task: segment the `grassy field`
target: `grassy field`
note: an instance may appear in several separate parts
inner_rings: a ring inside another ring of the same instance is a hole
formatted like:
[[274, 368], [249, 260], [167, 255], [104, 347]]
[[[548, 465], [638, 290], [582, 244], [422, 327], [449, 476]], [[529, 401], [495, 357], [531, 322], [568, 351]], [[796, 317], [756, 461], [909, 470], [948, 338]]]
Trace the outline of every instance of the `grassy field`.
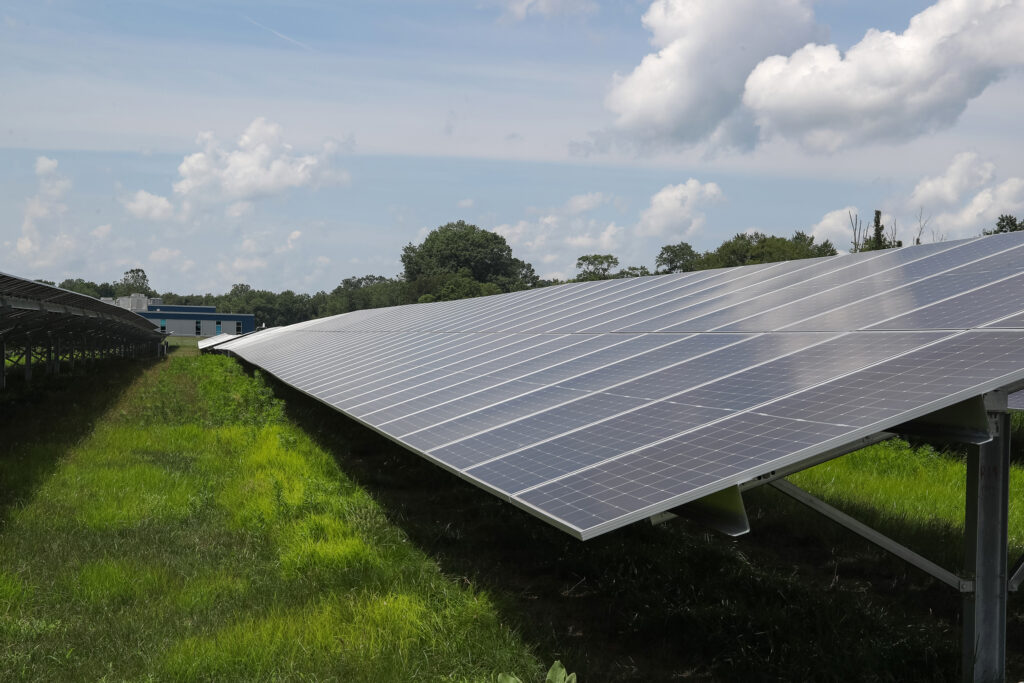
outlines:
[[[82, 404], [87, 395], [69, 388], [56, 424], [29, 426], [30, 438], [3, 446], [4, 507], [0, 549], [0, 677], [37, 680], [98, 679], [258, 679], [291, 678], [366, 681], [401, 680], [488, 680], [505, 671], [533, 680], [541, 669], [527, 645], [506, 625], [487, 594], [442, 574], [433, 560], [414, 547], [366, 493], [343, 475], [330, 457], [284, 417], [281, 405], [264, 384], [224, 357], [175, 357], [148, 368], [136, 382], [114, 378], [100, 405]], [[34, 471], [32, 476], [9, 477], [23, 470]]]
[[[953, 591], [768, 489], [747, 496], [754, 533], [728, 540], [683, 522], [632, 526], [583, 544], [427, 463], [287, 387], [245, 372], [233, 360], [196, 356], [193, 345], [179, 347], [166, 363], [110, 364], [109, 371], [70, 381], [66, 377], [0, 407], [0, 447], [0, 679], [108, 679], [493, 680], [502, 671], [535, 681], [555, 658], [586, 681], [751, 680], [956, 680], [959, 657], [959, 598]], [[960, 564], [964, 466], [958, 457], [893, 441], [818, 467], [794, 478], [800, 484], [952, 569]], [[1010, 601], [1010, 673], [1014, 680], [1024, 677], [1024, 610], [1015, 594]], [[1012, 505], [1011, 555], [1024, 551], [1024, 518]], [[1014, 469], [1013, 501], [1023, 498], [1021, 471]]]

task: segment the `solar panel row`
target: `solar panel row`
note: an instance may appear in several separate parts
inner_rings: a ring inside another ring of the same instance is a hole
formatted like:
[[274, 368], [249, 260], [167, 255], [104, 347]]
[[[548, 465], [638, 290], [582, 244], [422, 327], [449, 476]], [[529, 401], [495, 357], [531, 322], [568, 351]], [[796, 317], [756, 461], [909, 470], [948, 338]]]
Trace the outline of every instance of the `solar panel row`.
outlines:
[[1011, 234], [901, 249], [692, 273], [579, 283], [483, 298], [362, 311], [267, 331], [223, 343], [218, 349], [228, 350], [462, 476], [583, 539], [784, 467], [980, 393], [1024, 380], [1024, 234]]

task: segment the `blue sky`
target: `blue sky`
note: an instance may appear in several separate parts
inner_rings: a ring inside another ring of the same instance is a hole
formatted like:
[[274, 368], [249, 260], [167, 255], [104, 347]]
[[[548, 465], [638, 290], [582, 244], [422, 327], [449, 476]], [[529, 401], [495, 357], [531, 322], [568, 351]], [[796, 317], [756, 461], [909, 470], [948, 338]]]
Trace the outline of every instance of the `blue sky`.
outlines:
[[399, 250], [441, 224], [461, 218], [500, 233], [544, 276], [572, 276], [577, 255], [613, 252], [624, 265], [652, 265], [660, 246], [684, 240], [704, 250], [746, 229], [788, 235], [799, 229], [848, 247], [850, 210], [867, 221], [876, 207], [910, 240], [923, 208], [924, 240], [975, 235], [1005, 212], [1024, 217], [1024, 151], [1018, 119], [1024, 108], [1022, 0], [944, 0], [935, 3], [828, 0], [573, 0], [385, 1], [353, 3], [202, 2], [43, 3], [12, 0], [0, 8], [0, 270], [31, 277], [115, 280], [128, 268], [144, 267], [160, 291], [225, 291], [236, 281], [274, 290], [328, 291], [349, 275], [399, 273]]

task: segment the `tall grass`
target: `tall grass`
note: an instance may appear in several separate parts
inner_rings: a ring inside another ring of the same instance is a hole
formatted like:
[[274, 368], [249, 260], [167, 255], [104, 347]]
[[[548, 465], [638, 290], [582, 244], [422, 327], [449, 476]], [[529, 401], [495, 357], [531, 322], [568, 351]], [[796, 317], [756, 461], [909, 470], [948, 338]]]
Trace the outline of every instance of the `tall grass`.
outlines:
[[483, 592], [451, 581], [388, 520], [373, 499], [343, 475], [329, 455], [285, 419], [282, 406], [259, 377], [250, 377], [228, 358], [175, 354], [166, 362], [150, 366], [78, 441], [42, 438], [33, 448], [56, 450], [53, 469], [12, 509], [0, 535], [0, 678], [41, 680], [162, 678], [172, 680], [309, 678], [360, 681], [403, 680], [491, 680], [504, 671], [535, 679], [541, 667]]

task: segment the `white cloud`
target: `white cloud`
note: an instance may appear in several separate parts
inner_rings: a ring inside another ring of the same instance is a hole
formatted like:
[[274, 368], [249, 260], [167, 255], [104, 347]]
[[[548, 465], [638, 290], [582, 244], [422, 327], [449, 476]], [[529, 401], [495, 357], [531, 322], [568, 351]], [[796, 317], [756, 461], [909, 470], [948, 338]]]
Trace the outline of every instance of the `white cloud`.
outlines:
[[225, 215], [230, 218], [238, 218], [252, 212], [254, 207], [252, 202], [244, 201], [239, 201], [231, 204], [226, 208]]
[[910, 204], [915, 207], [947, 206], [957, 203], [965, 193], [980, 188], [992, 180], [995, 172], [995, 165], [991, 162], [981, 160], [978, 154], [971, 152], [965, 152], [956, 155], [943, 175], [922, 179], [915, 188], [910, 199]]
[[982, 230], [994, 228], [999, 215], [1008, 214], [1019, 216], [1024, 208], [1024, 178], [1013, 177], [995, 185], [982, 189], [971, 197], [962, 207], [934, 216], [930, 224], [943, 235], [949, 238], [966, 237], [979, 234]]
[[506, 14], [518, 20], [522, 20], [531, 15], [550, 16], [564, 14], [588, 13], [596, 10], [597, 6], [592, 0], [505, 0]]
[[906, 31], [901, 34], [873, 29], [843, 55], [835, 45], [808, 44], [787, 57], [776, 55], [762, 61], [747, 78], [743, 101], [752, 110], [763, 134], [776, 134], [795, 140], [811, 151], [826, 152], [869, 142], [904, 141], [954, 124], [971, 100], [981, 94], [987, 87], [1024, 64], [1024, 52], [1020, 48], [1020, 36], [1024, 31], [1024, 2], [1002, 0], [942, 0], [912, 18]]
[[174, 249], [167, 247], [161, 247], [151, 252], [149, 256], [150, 260], [156, 262], [166, 262], [174, 259], [180, 256], [182, 252], [178, 249]]
[[239, 138], [234, 149], [225, 148], [211, 132], [200, 133], [196, 141], [204, 150], [186, 156], [178, 167], [179, 179], [173, 186], [175, 195], [180, 198], [187, 212], [202, 205], [230, 202], [229, 215], [239, 215], [251, 209], [250, 200], [282, 193], [290, 189], [348, 182], [348, 175], [331, 167], [331, 159], [338, 150], [338, 144], [328, 141], [317, 154], [297, 155], [291, 145], [284, 142], [281, 127], [261, 117], [254, 120]]
[[817, 223], [810, 228], [808, 232], [819, 244], [827, 240], [831, 241], [834, 247], [840, 251], [848, 251], [851, 245], [853, 234], [851, 224], [851, 216], [858, 216], [858, 209], [854, 206], [849, 206], [829, 212]]
[[[20, 235], [15, 242], [15, 249], [20, 256], [28, 259], [32, 265], [48, 265], [55, 260], [59, 252], [58, 247], [67, 248], [69, 238], [60, 228], [59, 219], [68, 209], [62, 200], [72, 185], [69, 180], [57, 174], [58, 162], [45, 156], [38, 156], [35, 163], [35, 171], [38, 180], [37, 191], [35, 195], [26, 199]], [[52, 243], [48, 248], [44, 248], [47, 230], [56, 233]]]
[[616, 250], [621, 244], [621, 239], [624, 233], [624, 229], [614, 223], [610, 223], [603, 229], [596, 233], [589, 231], [585, 233], [568, 236], [564, 239], [565, 244], [573, 248], [591, 250], [597, 249], [603, 252], [610, 252]]
[[106, 224], [95, 227], [90, 233], [94, 238], [99, 239], [104, 239], [109, 236], [112, 230], [111, 224]]
[[128, 199], [122, 199], [121, 201], [126, 210], [133, 216], [137, 218], [151, 220], [164, 220], [173, 217], [174, 210], [169, 200], [165, 197], [152, 194], [144, 190], [139, 190]]
[[457, 203], [457, 207], [467, 209], [472, 208], [474, 204], [474, 200], [470, 198], [466, 198], [458, 201]]
[[674, 238], [688, 237], [700, 231], [704, 224], [705, 216], [698, 209], [708, 204], [721, 201], [724, 196], [719, 186], [713, 182], [703, 183], [690, 177], [684, 184], [669, 185], [658, 191], [651, 199], [649, 207], [644, 211], [634, 229], [635, 234], [639, 236], [660, 236], [664, 235]]
[[707, 140], [724, 145], [751, 147], [756, 140], [756, 130], [748, 114], [741, 107], [744, 85], [750, 72], [765, 57], [794, 50], [812, 40], [817, 33], [810, 0], [655, 0], [643, 16], [643, 24], [653, 34], [651, 42], [659, 50], [644, 57], [640, 64], [627, 76], [617, 76], [604, 104], [616, 115], [615, 127], [642, 145], [669, 143], [687, 145]]
[[282, 253], [293, 250], [296, 248], [298, 241], [302, 236], [302, 232], [298, 230], [293, 230], [288, 235], [284, 245], [275, 249], [275, 253]]
[[236, 271], [242, 271], [258, 269], [264, 269], [267, 265], [267, 260], [257, 257], [237, 257], [232, 264], [232, 268]]
[[999, 180], [995, 163], [983, 160], [974, 151], [956, 154], [942, 175], [922, 179], [916, 186], [905, 204], [907, 212], [923, 211], [922, 218], [929, 219], [927, 230], [937, 236], [953, 239], [978, 235], [984, 230], [994, 228], [998, 217], [1003, 214], [1019, 216], [1024, 212], [1024, 178], [1012, 176]]
[[40, 156], [36, 158], [35, 168], [35, 172], [38, 176], [42, 176], [50, 174], [56, 171], [59, 163], [55, 160], [44, 156]]
[[564, 211], [571, 215], [588, 212], [608, 201], [608, 197], [602, 193], [598, 192], [589, 193], [572, 196], [565, 204]]

